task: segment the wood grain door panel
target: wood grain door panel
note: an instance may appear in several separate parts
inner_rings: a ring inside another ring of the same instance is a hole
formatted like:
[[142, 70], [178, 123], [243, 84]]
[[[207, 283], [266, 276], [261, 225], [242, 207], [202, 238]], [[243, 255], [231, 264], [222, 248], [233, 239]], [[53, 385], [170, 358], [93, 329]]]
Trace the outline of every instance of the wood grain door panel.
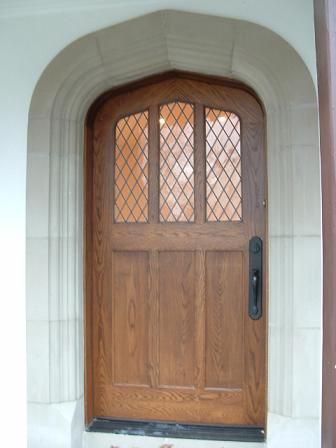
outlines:
[[196, 348], [195, 343], [196, 312], [195, 301], [195, 277], [196, 273], [195, 256], [194, 252], [175, 252], [165, 251], [159, 253], [159, 334], [159, 371], [158, 386], [162, 388], [170, 387], [195, 388], [196, 384], [195, 359]]
[[150, 386], [150, 378], [148, 370], [148, 352], [149, 348], [148, 339], [149, 334], [148, 329], [149, 303], [148, 299], [149, 287], [148, 275], [149, 269], [149, 252], [122, 252], [114, 251], [112, 257], [112, 287], [110, 300], [112, 301], [112, 338], [111, 343], [113, 348], [112, 361], [113, 375], [112, 384], [122, 386]]
[[230, 425], [266, 425], [266, 271], [263, 276], [264, 310], [261, 319], [254, 321], [248, 316], [248, 285], [249, 239], [256, 235], [265, 238], [266, 220], [263, 202], [266, 196], [265, 188], [264, 117], [259, 104], [251, 94], [239, 89], [219, 84], [175, 77], [106, 98], [95, 111], [88, 125], [86, 164], [87, 173], [86, 312], [86, 418], [101, 417]]
[[206, 253], [206, 301], [205, 362], [206, 367], [205, 376], [205, 388], [218, 390], [225, 389], [237, 389], [242, 390], [244, 385], [244, 324], [244, 263], [244, 254], [240, 252], [211, 251]]

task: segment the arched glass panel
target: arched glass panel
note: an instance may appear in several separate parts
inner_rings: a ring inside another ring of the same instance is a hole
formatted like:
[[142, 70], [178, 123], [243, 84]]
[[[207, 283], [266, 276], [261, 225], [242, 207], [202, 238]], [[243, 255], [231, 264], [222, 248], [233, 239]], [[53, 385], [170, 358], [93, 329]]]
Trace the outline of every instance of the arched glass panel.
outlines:
[[194, 222], [194, 107], [192, 104], [180, 102], [175, 102], [160, 106], [160, 222]]
[[241, 147], [240, 122], [239, 117], [233, 113], [223, 111], [217, 109], [205, 108], [206, 122], [206, 188], [207, 206], [206, 210], [207, 222], [239, 221], [243, 220], [242, 219]]
[[148, 222], [148, 110], [140, 113], [129, 115], [119, 120], [117, 123], [115, 131], [115, 161], [114, 210], [114, 221], [118, 223]]

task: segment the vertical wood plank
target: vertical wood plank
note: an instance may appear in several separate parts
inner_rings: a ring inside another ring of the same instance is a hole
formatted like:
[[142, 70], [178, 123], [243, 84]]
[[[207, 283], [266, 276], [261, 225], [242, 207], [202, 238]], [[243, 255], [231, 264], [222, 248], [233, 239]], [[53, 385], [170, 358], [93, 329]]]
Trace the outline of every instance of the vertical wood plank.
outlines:
[[336, 284], [335, 270], [336, 264], [336, 5], [334, 0], [315, 0], [315, 21], [317, 60], [320, 124], [321, 162], [322, 188], [322, 216], [323, 238], [323, 361], [322, 384], [322, 448], [334, 448], [336, 444], [336, 368], [336, 302], [335, 298]]
[[114, 305], [113, 308], [114, 313], [112, 338], [113, 350], [114, 355], [112, 360], [114, 373], [113, 378], [114, 384], [122, 385], [149, 385], [148, 368], [148, 309], [147, 305], [148, 289], [148, 273], [149, 261], [148, 253], [144, 252], [130, 252], [113, 252], [113, 259], [112, 293]]
[[195, 382], [196, 386], [199, 390], [203, 390], [205, 386], [205, 325], [206, 317], [205, 308], [206, 304], [205, 287], [206, 283], [205, 272], [205, 251], [196, 251], [195, 263], [196, 265], [196, 279], [195, 312], [196, 319], [195, 328], [195, 363], [196, 377]]
[[93, 334], [92, 330], [93, 326], [93, 317], [92, 282], [93, 264], [92, 255], [94, 248], [92, 234], [93, 236], [92, 216], [91, 211], [93, 204], [93, 133], [91, 121], [87, 120], [85, 130], [85, 140], [84, 163], [86, 168], [84, 171], [84, 183], [85, 187], [84, 194], [85, 195], [84, 202], [85, 206], [84, 221], [85, 236], [84, 249], [84, 295], [85, 299], [84, 304], [85, 313], [84, 322], [84, 347], [85, 351], [84, 356], [84, 362], [85, 366], [84, 373], [85, 397], [84, 405], [85, 407], [85, 424], [88, 425], [94, 416], [93, 403], [93, 392], [94, 388], [93, 377]]
[[160, 252], [159, 257], [159, 272], [160, 316], [159, 320], [160, 336], [160, 365], [159, 378], [161, 386], [183, 386], [187, 387], [194, 386], [195, 379], [194, 368], [195, 351], [194, 342], [195, 320], [195, 261], [193, 252], [173, 252]]
[[[104, 121], [99, 113], [97, 119], [98, 124], [94, 127], [93, 144], [93, 194], [94, 212], [92, 216], [92, 236], [93, 252], [92, 285], [94, 296], [92, 312], [95, 317], [95, 323], [93, 327], [93, 378], [94, 384], [111, 383], [112, 377], [112, 360], [111, 342], [112, 328], [112, 303], [109, 296], [111, 289], [111, 254], [110, 241], [106, 236], [110, 231], [110, 227], [112, 222], [113, 208], [108, 205], [112, 203], [112, 178], [111, 162], [112, 152], [106, 151], [106, 147], [111, 145], [111, 124]], [[94, 392], [93, 397], [94, 402], [93, 407], [95, 416], [105, 406], [105, 398], [97, 396]]]
[[244, 369], [243, 356], [244, 352], [243, 341], [243, 286], [244, 259], [241, 252], [228, 252], [216, 251], [207, 253], [206, 258], [206, 350], [206, 388], [243, 388], [243, 373]]
[[149, 318], [148, 322], [149, 332], [149, 371], [150, 385], [154, 388], [158, 386], [159, 382], [159, 262], [158, 251], [151, 251], [149, 261], [149, 301], [148, 305], [149, 309]]
[[[253, 424], [266, 420], [266, 414], [267, 410], [266, 401], [266, 367], [267, 363], [266, 354], [266, 336], [265, 332], [267, 319], [267, 315], [265, 287], [265, 281], [263, 292], [263, 312], [262, 317], [258, 320], [252, 320], [249, 316], [247, 311], [248, 303], [248, 281], [243, 282], [243, 293], [246, 298], [244, 318], [244, 381], [245, 411], [249, 422]], [[248, 279], [248, 264], [249, 254], [247, 249], [244, 253], [244, 269], [243, 278]], [[263, 266], [263, 273], [266, 273], [265, 266]]]

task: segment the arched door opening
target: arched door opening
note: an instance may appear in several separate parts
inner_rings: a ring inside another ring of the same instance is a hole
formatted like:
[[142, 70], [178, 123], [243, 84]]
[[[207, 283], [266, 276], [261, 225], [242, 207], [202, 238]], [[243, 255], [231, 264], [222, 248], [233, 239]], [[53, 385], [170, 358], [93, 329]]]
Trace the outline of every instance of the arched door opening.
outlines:
[[[85, 117], [94, 100], [110, 89], [169, 70], [184, 70], [240, 81], [254, 89], [263, 104], [266, 116], [268, 192], [268, 234], [267, 241], [269, 266], [268, 377], [268, 445], [276, 442], [281, 427], [281, 442], [300, 440], [304, 446], [318, 446], [318, 436], [320, 404], [321, 288], [320, 178], [316, 92], [309, 72], [298, 54], [277, 34], [258, 25], [239, 20], [175, 11], [160, 11], [88, 35], [68, 46], [49, 64], [38, 83], [32, 99], [29, 120], [27, 192], [27, 295], [28, 391], [31, 438], [42, 437], [46, 447], [61, 439], [60, 447], [70, 446], [69, 437], [76, 440], [72, 446], [81, 446], [83, 437], [87, 447], [98, 447], [97, 434], [84, 432], [84, 407], [83, 286], [85, 275], [83, 264], [83, 192], [83, 165]], [[307, 430], [302, 432], [297, 419]], [[50, 420], [57, 422], [51, 429]], [[119, 445], [115, 434], [114, 445]], [[41, 282], [41, 272], [46, 281]]]
[[[244, 89], [205, 77], [195, 80], [182, 73], [174, 73], [162, 80], [147, 80], [147, 85], [105, 95], [98, 108], [95, 104], [87, 123], [86, 184], [86, 340], [90, 341], [86, 348], [86, 405], [89, 430], [122, 427], [129, 433], [135, 433], [145, 426], [147, 433], [175, 436], [182, 424], [184, 437], [253, 440], [263, 440], [266, 426], [266, 330], [267, 314], [266, 287], [266, 256], [261, 263], [263, 241], [266, 250], [266, 170], [264, 140], [264, 114], [258, 101]], [[258, 267], [253, 261], [258, 256]]]

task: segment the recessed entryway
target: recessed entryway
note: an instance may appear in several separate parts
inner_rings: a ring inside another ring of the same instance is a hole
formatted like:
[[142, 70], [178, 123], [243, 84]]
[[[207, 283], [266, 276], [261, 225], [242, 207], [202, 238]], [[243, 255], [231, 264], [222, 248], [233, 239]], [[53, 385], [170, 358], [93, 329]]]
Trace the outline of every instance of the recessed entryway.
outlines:
[[287, 415], [292, 427], [311, 418], [318, 420], [319, 406], [321, 267], [319, 162], [316, 99], [314, 84], [305, 65], [297, 54], [280, 36], [257, 25], [231, 19], [170, 11], [164, 11], [133, 20], [89, 35], [67, 47], [50, 63], [37, 85], [31, 104], [28, 141], [27, 264], [27, 290], [28, 390], [31, 437], [41, 437], [43, 447], [59, 439], [63, 448], [72, 437], [80, 443], [84, 429], [83, 396], [83, 251], [83, 128], [88, 108], [104, 91], [172, 68], [237, 79], [252, 87], [262, 100], [266, 117], [268, 174], [269, 288], [268, 363], [269, 367], [268, 394], [269, 411], [279, 415]]

